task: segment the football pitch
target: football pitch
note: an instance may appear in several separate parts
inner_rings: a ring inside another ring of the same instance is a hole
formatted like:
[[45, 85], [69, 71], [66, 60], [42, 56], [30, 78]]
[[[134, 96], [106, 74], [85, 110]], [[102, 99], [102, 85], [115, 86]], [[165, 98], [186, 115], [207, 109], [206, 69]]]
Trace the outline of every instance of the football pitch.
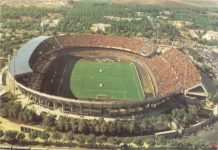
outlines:
[[73, 67], [70, 79], [70, 88], [75, 97], [82, 99], [85, 98], [101, 99], [120, 100], [140, 100], [144, 99], [144, 92], [142, 88], [141, 82], [139, 78], [138, 73], [134, 65], [134, 64], [121, 63], [117, 62], [95, 62], [87, 60], [79, 60]]

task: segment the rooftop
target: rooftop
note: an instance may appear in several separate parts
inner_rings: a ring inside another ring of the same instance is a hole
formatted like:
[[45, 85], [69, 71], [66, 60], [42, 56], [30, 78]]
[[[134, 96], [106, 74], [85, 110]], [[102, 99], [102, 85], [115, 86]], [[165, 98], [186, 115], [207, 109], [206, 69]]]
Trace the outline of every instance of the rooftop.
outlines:
[[[14, 55], [10, 63], [9, 69], [12, 76], [14, 76], [28, 73], [32, 72], [32, 70], [29, 65], [29, 60], [32, 54], [38, 45], [43, 41], [49, 37], [47, 36], [40, 36], [33, 39], [32, 39], [19, 49], [14, 58]], [[15, 68], [17, 69], [14, 69]]]

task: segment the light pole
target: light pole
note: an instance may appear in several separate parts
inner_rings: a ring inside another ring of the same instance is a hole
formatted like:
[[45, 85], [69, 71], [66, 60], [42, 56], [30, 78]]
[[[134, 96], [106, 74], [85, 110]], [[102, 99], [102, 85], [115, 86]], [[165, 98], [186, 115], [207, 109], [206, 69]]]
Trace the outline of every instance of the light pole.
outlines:
[[16, 56], [16, 52], [14, 48], [13, 51], [13, 72], [14, 80], [13, 78], [14, 82], [14, 86], [13, 89], [14, 87], [13, 92], [15, 98], [16, 93], [14, 92], [16, 92], [16, 88], [15, 75], [15, 70], [16, 72], [15, 67], [15, 65], [16, 61], [15, 63]]
[[184, 72], [184, 76], [183, 87], [183, 91], [185, 95], [186, 93], [185, 94], [186, 85], [187, 84], [186, 81], [187, 83], [186, 79], [187, 81], [187, 76], [189, 68], [188, 69], [189, 65], [188, 62], [189, 64], [189, 59], [186, 52], [185, 51], [186, 64]]
[[156, 44], [158, 44], [159, 40], [159, 36], [160, 24], [158, 22], [157, 24], [156, 31], [157, 29], [156, 34]]
[[44, 33], [44, 24], [45, 23], [41, 22], [41, 33], [42, 37]]

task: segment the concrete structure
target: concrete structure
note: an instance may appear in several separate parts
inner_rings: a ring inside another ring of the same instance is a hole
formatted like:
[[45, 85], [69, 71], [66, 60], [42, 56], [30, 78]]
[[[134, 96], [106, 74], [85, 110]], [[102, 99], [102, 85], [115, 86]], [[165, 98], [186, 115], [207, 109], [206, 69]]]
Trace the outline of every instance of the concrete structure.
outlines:
[[[29, 99], [38, 104], [51, 109], [60, 109], [64, 112], [82, 115], [101, 116], [130, 116], [134, 114], [145, 113], [145, 111], [150, 111], [180, 97], [185, 93], [186, 94], [197, 96], [206, 96], [206, 94], [198, 93], [198, 89], [199, 87], [203, 88], [198, 71], [192, 63], [182, 53], [175, 49], [167, 51], [159, 56], [157, 55], [146, 57], [141, 55], [142, 49], [144, 53], [151, 53], [154, 47], [150, 42], [139, 39], [131, 39], [123, 37], [119, 37], [98, 35], [76, 35], [59, 36], [55, 37], [39, 37], [30, 41], [18, 51], [17, 55], [14, 56], [9, 65], [9, 72], [7, 82], [9, 88], [14, 94], [18, 91], [29, 97]], [[132, 61], [133, 60], [143, 62], [143, 66], [148, 72], [154, 87], [154, 96], [143, 100], [129, 101], [92, 100], [86, 99], [74, 99], [52, 95], [44, 92], [40, 92], [40, 89], [44, 72], [48, 69], [51, 62], [59, 58], [60, 55], [77, 55], [78, 52], [73, 51], [74, 48], [79, 48], [82, 47], [91, 50], [87, 51], [81, 51], [81, 54], [86, 54], [86, 52], [92, 53], [92, 50], [96, 51], [95, 48], [101, 48], [103, 53], [112, 55], [118, 53], [123, 57], [127, 58]], [[146, 45], [151, 45], [148, 47], [144, 46]], [[29, 45], [33, 45], [30, 48]]]

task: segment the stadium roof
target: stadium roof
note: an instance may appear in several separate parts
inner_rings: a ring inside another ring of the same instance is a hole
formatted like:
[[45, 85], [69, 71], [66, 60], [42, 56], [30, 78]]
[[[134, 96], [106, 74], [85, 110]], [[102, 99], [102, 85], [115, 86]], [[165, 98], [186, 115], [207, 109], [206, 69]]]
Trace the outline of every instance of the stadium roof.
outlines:
[[[29, 65], [29, 60], [32, 54], [39, 44], [43, 41], [49, 37], [47, 36], [40, 36], [38, 37], [33, 39], [28, 42], [23, 46], [19, 49], [15, 57], [13, 57], [10, 63], [9, 69], [12, 76], [14, 76], [28, 73], [32, 72], [32, 70]], [[14, 68], [15, 66], [15, 70]]]

